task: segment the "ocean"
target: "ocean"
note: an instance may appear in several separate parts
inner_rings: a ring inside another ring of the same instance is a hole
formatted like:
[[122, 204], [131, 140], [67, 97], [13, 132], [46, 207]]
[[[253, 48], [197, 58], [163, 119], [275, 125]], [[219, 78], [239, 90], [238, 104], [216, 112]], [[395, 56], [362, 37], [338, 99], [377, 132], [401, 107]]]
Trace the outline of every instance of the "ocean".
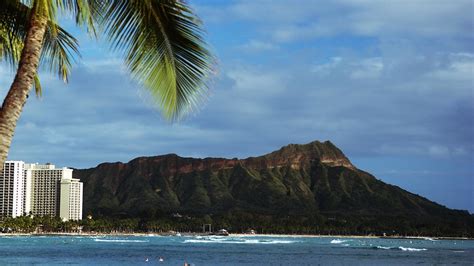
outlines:
[[186, 262], [192, 265], [382, 265], [447, 264], [474, 265], [474, 240], [392, 239], [366, 238], [308, 237], [235, 236], [222, 237], [218, 236], [1, 236], [0, 241], [0, 265], [11, 264], [36, 264], [40, 265], [63, 264], [92, 265], [182, 265]]

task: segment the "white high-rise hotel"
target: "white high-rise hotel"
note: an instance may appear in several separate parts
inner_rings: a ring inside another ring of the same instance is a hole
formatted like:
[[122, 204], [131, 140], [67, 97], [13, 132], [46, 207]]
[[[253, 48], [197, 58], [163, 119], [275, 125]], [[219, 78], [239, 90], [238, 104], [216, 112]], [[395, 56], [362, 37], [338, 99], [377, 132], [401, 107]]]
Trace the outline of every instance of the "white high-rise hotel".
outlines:
[[21, 215], [30, 213], [34, 215], [45, 216], [58, 216], [65, 220], [82, 220], [82, 215], [83, 189], [83, 184], [77, 179], [72, 178], [72, 169], [66, 168], [56, 168], [51, 164], [42, 165], [36, 164], [26, 164], [21, 161], [7, 161], [2, 172], [0, 172], [0, 217], [16, 217]]
[[61, 217], [68, 217], [68, 220], [82, 220], [82, 212], [83, 204], [82, 200], [83, 190], [83, 183], [78, 181], [80, 180], [76, 179], [70, 178], [72, 179], [62, 179], [60, 183], [60, 208], [59, 212]]
[[0, 216], [5, 217], [14, 217], [21, 216], [24, 212], [24, 205], [23, 205], [25, 193], [25, 180], [24, 163], [19, 161], [7, 161], [4, 165], [3, 169], [0, 173]]

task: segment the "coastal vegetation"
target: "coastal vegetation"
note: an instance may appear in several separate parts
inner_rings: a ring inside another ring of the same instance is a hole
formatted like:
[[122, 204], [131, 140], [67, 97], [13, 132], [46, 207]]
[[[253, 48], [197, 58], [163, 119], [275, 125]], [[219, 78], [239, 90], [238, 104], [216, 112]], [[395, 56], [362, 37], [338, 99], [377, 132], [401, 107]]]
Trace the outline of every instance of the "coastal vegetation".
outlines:
[[102, 37], [111, 44], [111, 48], [121, 56], [132, 77], [148, 91], [165, 117], [171, 120], [179, 119], [182, 115], [195, 109], [205, 97], [207, 93], [207, 81], [212, 72], [214, 60], [204, 40], [200, 20], [183, 1], [171, 0], [162, 1], [150, 0], [103, 1], [89, 0], [32, 0], [28, 1], [6, 0], [0, 2], [0, 59], [11, 65], [16, 71], [16, 75], [0, 109], [0, 169], [6, 159], [18, 120], [32, 88], [40, 95], [42, 90], [38, 73], [39, 66], [56, 73], [66, 83], [69, 77], [72, 63], [79, 54], [78, 41], [70, 34], [58, 25], [59, 15], [72, 16], [79, 27], [87, 29], [91, 36]]
[[155, 233], [168, 234], [176, 232], [202, 233], [204, 224], [211, 224], [214, 231], [225, 227], [230, 233], [244, 233], [251, 229], [260, 234], [344, 235], [381, 236], [466, 237], [474, 237], [473, 232], [464, 225], [451, 222], [443, 223], [421, 219], [414, 221], [405, 217], [394, 217], [390, 216], [382, 217], [339, 216], [329, 219], [322, 215], [305, 216], [267, 215], [234, 211], [223, 215], [185, 216], [178, 218], [170, 214], [159, 217], [136, 217], [125, 218], [103, 217], [86, 219], [79, 221], [64, 221], [54, 217], [24, 216], [13, 218], [6, 218], [0, 222], [0, 231], [4, 233], [102, 233], [107, 234]]

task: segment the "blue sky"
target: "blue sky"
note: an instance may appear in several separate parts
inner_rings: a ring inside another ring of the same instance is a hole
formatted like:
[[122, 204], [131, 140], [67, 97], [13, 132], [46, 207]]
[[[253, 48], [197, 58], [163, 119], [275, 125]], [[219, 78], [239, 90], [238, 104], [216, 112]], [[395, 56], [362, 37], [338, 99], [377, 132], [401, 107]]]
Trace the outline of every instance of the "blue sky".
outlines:
[[[218, 72], [213, 81], [209, 99], [198, 111], [175, 125], [165, 121], [137, 83], [130, 79], [119, 57], [109, 51], [106, 43], [91, 40], [88, 35], [66, 23], [67, 28], [80, 40], [82, 57], [74, 67], [70, 82], [66, 85], [47, 73], [41, 72], [44, 91], [42, 99], [30, 98], [20, 119], [8, 159], [36, 162], [51, 162], [57, 165], [85, 168], [107, 161], [129, 161], [135, 157], [174, 153], [184, 156], [203, 157], [245, 157], [265, 154], [289, 143], [305, 143], [315, 140], [330, 140], [343, 150], [356, 166], [373, 174], [383, 181], [396, 185], [452, 208], [474, 210], [474, 65], [473, 2], [469, 0], [446, 1], [426, 0], [412, 1], [404, 0], [382, 1], [349, 0], [327, 1], [265, 1], [202, 1], [188, 1], [202, 19], [212, 48], [218, 59]], [[13, 76], [5, 65], [0, 65], [0, 96], [4, 96]]]

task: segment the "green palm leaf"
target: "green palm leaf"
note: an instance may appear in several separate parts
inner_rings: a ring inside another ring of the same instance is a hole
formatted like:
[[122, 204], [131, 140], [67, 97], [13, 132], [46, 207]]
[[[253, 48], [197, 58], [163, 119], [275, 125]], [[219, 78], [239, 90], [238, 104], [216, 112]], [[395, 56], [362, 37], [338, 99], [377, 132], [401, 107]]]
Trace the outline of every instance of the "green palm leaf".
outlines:
[[[102, 31], [108, 38], [114, 48], [123, 54], [125, 62], [133, 77], [141, 83], [151, 94], [162, 110], [165, 117], [172, 120], [178, 119], [188, 112], [198, 107], [207, 96], [209, 78], [213, 72], [214, 60], [204, 40], [200, 21], [190, 8], [181, 1], [175, 0], [123, 0], [119, 1], [105, 0], [34, 0], [3, 0], [0, 10], [0, 56], [13, 65], [17, 64], [26, 32], [29, 15], [32, 9], [49, 18], [41, 59], [41, 66], [56, 73], [63, 80], [67, 82], [74, 58], [79, 55], [77, 40], [55, 23], [57, 13], [63, 11], [74, 15], [78, 25], [86, 26], [91, 33], [95, 36], [95, 24], [98, 23]], [[35, 84], [39, 85], [39, 79], [36, 78]]]
[[[27, 26], [31, 8], [17, 1], [11, 0], [5, 0], [0, 9], [0, 58], [8, 62], [13, 67], [17, 66], [23, 46], [23, 39], [25, 38]], [[51, 19], [48, 23], [41, 58], [41, 65], [51, 71], [56, 72], [63, 81], [67, 82], [70, 71], [72, 66], [72, 62], [76, 56], [80, 56], [78, 48], [78, 43], [76, 39], [55, 23]], [[39, 97], [41, 94], [41, 86], [37, 75], [34, 83], [35, 91]]]
[[23, 39], [25, 31], [25, 26], [27, 22], [27, 16], [26, 12], [28, 12], [21, 3], [13, 0], [6, 0], [1, 3], [0, 10], [0, 59], [7, 61], [11, 67], [13, 66], [18, 62], [23, 44]]
[[207, 83], [213, 71], [214, 60], [203, 39], [203, 34], [200, 21], [187, 6], [180, 1], [160, 0], [125, 0], [121, 1], [104, 1], [104, 7], [105, 11], [100, 18], [100, 24], [112, 45], [117, 50], [123, 53], [125, 62], [132, 74], [151, 94], [161, 108], [166, 118], [174, 120], [180, 118], [184, 114], [200, 106], [201, 101], [206, 98], [208, 89]]
[[78, 48], [78, 42], [74, 37], [61, 28], [54, 24], [48, 22], [48, 27], [45, 34], [45, 40], [41, 57], [41, 63], [51, 71], [56, 73], [66, 83], [72, 67], [72, 61], [75, 57], [80, 55]]

